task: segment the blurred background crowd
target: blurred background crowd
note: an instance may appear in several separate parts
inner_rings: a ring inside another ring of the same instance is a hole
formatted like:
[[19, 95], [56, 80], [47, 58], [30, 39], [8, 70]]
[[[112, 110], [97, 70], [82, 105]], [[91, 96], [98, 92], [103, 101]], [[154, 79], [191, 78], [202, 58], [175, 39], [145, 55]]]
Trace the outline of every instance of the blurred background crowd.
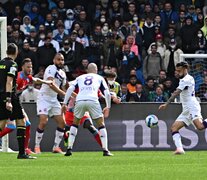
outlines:
[[[178, 85], [179, 78], [175, 70], [175, 66], [180, 60], [180, 54], [185, 53], [196, 54], [205, 54], [207, 46], [206, 42], [207, 34], [207, 1], [203, 0], [172, 0], [168, 1], [164, 0], [2, 0], [0, 4], [0, 16], [7, 16], [7, 38], [9, 43], [15, 43], [19, 48], [19, 54], [16, 60], [21, 71], [21, 63], [24, 58], [31, 58], [33, 65], [33, 71], [35, 77], [43, 78], [44, 71], [47, 66], [53, 63], [53, 58], [56, 53], [60, 52], [64, 55], [65, 61], [64, 69], [70, 82], [78, 76], [85, 73], [88, 63], [93, 62], [97, 64], [99, 69], [99, 74], [103, 75], [106, 79], [113, 95], [123, 102], [165, 102]], [[206, 59], [187, 59], [191, 67], [190, 73], [194, 76], [196, 83], [196, 94], [201, 102], [207, 101], [207, 66]], [[22, 95], [22, 101], [31, 102], [36, 101], [36, 93], [38, 93], [39, 85], [34, 86], [30, 85]]]

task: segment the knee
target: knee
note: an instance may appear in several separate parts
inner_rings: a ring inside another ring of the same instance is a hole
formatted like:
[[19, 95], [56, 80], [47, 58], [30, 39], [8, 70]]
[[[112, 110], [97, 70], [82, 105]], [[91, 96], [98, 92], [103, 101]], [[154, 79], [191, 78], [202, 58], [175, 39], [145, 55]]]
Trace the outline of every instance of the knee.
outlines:
[[39, 126], [42, 130], [43, 129], [46, 127], [48, 120], [41, 120], [39, 124]]
[[91, 127], [92, 124], [91, 123], [89, 120], [85, 120], [83, 126], [83, 128], [87, 128], [87, 129]]
[[174, 125], [171, 126], [171, 131], [172, 133], [178, 131], [179, 129]]
[[205, 128], [202, 123], [197, 125], [196, 124], [196, 128], [199, 130], [203, 130]]

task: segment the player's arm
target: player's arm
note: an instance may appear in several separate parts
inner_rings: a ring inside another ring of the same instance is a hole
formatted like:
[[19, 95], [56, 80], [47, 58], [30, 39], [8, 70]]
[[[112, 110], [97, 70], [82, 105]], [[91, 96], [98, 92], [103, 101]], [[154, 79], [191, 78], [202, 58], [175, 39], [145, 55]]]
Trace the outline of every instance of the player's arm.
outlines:
[[181, 90], [177, 88], [172, 94], [170, 98], [169, 98], [167, 102], [159, 106], [159, 110], [164, 109], [169, 105], [167, 104], [169, 104], [174, 101], [174, 99], [178, 96], [179, 96], [182, 91], [183, 90]]
[[68, 102], [70, 97], [73, 96], [74, 96], [74, 93], [76, 96], [76, 93], [72, 92], [75, 90], [75, 86], [73, 85], [71, 85], [67, 90], [65, 96], [62, 106], [62, 113], [66, 113], [67, 107]]
[[32, 81], [36, 84], [43, 84], [52, 85], [53, 81], [51, 80], [43, 80], [39, 78], [32, 77]]
[[13, 109], [11, 102], [12, 89], [13, 83], [13, 77], [9, 76], [7, 76], [6, 89], [6, 106], [7, 110], [12, 111], [12, 107]]
[[54, 91], [60, 95], [63, 96], [65, 96], [65, 92], [62, 90], [55, 84], [54, 79], [53, 77], [48, 77], [47, 80], [52, 81], [52, 83], [49, 87]]

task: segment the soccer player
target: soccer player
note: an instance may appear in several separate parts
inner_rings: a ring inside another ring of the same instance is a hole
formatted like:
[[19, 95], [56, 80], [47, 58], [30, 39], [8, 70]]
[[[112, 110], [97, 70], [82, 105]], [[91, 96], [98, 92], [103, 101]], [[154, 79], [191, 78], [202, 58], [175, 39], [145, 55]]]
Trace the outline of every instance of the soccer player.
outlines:
[[[24, 90], [29, 86], [27, 85], [34, 83], [51, 85], [52, 83], [52, 81], [45, 81], [38, 78], [36, 78], [32, 77], [32, 62], [30, 58], [25, 58], [22, 62], [22, 71], [18, 72], [17, 81], [16, 80], [17, 88], [17, 96], [19, 97], [23, 91]], [[26, 154], [32, 154], [33, 152], [28, 148], [30, 139], [30, 128], [31, 124], [27, 115], [25, 111], [23, 109], [24, 118], [26, 125], [25, 144], [25, 150]], [[13, 121], [9, 121], [7, 124], [7, 125], [0, 134], [0, 138], [16, 129], [15, 122]]]
[[[70, 98], [68, 105], [67, 110], [65, 114], [65, 121], [66, 123], [64, 137], [64, 142], [65, 146], [68, 146], [68, 139], [70, 127], [72, 126], [74, 118], [74, 111], [75, 99], [77, 95], [78, 91], [78, 89], [75, 89], [75, 90]], [[88, 112], [85, 112], [84, 116], [82, 117], [80, 121], [80, 125], [84, 124], [83, 125], [83, 127], [88, 129], [89, 131], [94, 137], [98, 144], [102, 147], [101, 141], [100, 138], [100, 134], [98, 130], [97, 130], [93, 124], [90, 116]], [[99, 95], [100, 97], [102, 93], [99, 93]]]
[[24, 117], [21, 105], [18, 97], [16, 93], [16, 86], [17, 70], [18, 68], [16, 63], [14, 60], [16, 59], [18, 52], [18, 47], [13, 43], [12, 43], [7, 46], [7, 57], [1, 60], [0, 63], [0, 130], [1, 132], [4, 128], [8, 119], [12, 120], [16, 120], [17, 130], [17, 136], [19, 151], [17, 158], [20, 159], [33, 159], [36, 158], [26, 154], [24, 146], [25, 142], [25, 126]]
[[166, 103], [159, 106], [159, 110], [165, 109], [171, 101], [172, 102], [179, 94], [180, 96], [180, 100], [182, 104], [182, 113], [178, 116], [176, 120], [173, 124], [171, 128], [172, 135], [176, 148], [176, 152], [175, 150], [174, 154], [183, 154], [185, 153], [181, 140], [181, 135], [179, 134], [179, 130], [185, 126], [190, 126], [188, 125], [193, 124], [198, 130], [202, 130], [206, 128], [207, 128], [207, 120], [202, 121], [201, 109], [200, 105], [195, 96], [195, 83], [194, 78], [190, 75], [188, 74], [188, 70], [189, 66], [187, 62], [184, 61], [177, 64], [176, 65], [176, 70], [178, 73], [180, 78], [179, 85], [175, 91], [173, 93]]
[[[78, 77], [71, 85], [68, 89], [65, 96], [64, 101], [62, 108], [63, 112], [67, 109], [66, 105], [72, 93], [75, 89], [77, 87], [80, 89], [76, 98], [76, 102], [74, 110], [74, 119], [73, 124], [70, 129], [69, 141], [67, 151], [65, 155], [66, 156], [71, 156], [72, 154], [72, 149], [78, 129], [78, 127], [80, 120], [84, 115], [86, 111], [88, 111], [92, 119], [96, 121], [100, 134], [103, 151], [103, 155], [106, 156], [112, 156], [112, 155], [108, 149], [108, 141], [106, 127], [105, 129], [104, 116], [108, 117], [111, 105], [111, 98], [109, 90], [104, 78], [97, 74], [97, 65], [91, 62], [88, 66], [88, 74], [85, 74]], [[103, 113], [100, 104], [98, 100], [98, 90], [101, 89], [104, 93], [106, 102], [106, 106], [103, 110]]]
[[52, 117], [57, 123], [58, 126], [56, 130], [55, 143], [54, 141], [53, 152], [56, 153], [63, 153], [59, 146], [60, 143], [64, 134], [65, 122], [62, 115], [60, 102], [58, 101], [57, 96], [58, 94], [62, 96], [66, 95], [65, 94], [67, 82], [66, 84], [66, 75], [64, 71], [62, 69], [64, 66], [64, 57], [61, 53], [57, 53], [54, 58], [53, 61], [54, 64], [47, 67], [44, 74], [44, 80], [52, 80], [53, 84], [50, 86], [43, 84], [40, 90], [37, 101], [37, 113], [39, 116], [39, 124], [36, 131], [35, 146], [35, 150], [34, 148], [35, 153], [41, 153], [40, 144], [43, 136], [44, 130], [48, 121], [48, 116]]

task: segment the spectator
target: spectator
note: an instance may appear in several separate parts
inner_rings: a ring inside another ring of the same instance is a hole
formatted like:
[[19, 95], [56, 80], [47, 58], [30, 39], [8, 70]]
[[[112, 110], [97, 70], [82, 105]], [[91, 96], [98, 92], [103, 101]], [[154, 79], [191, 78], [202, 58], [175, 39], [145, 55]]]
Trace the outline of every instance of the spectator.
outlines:
[[195, 37], [193, 38], [192, 43], [192, 49], [194, 53], [201, 53], [205, 54], [207, 49], [207, 45], [206, 38], [205, 38], [203, 33], [202, 30], [199, 29], [197, 32]]
[[75, 18], [74, 13], [72, 9], [68, 9], [66, 12], [66, 19], [64, 21], [65, 28], [69, 33], [72, 32], [71, 30], [73, 23], [75, 20]]
[[20, 27], [21, 23], [19, 19], [15, 18], [16, 19], [13, 19], [12, 23], [12, 27], [13, 31], [18, 31], [19, 33], [19, 35], [22, 40], [25, 39], [25, 35], [24, 34], [20, 29]]
[[28, 102], [26, 103], [31, 102], [35, 102], [37, 101], [37, 97], [39, 92], [39, 90], [35, 88], [34, 87], [31, 83], [31, 85], [28, 85], [27, 89], [25, 89], [22, 93], [20, 97], [20, 101], [23, 102]]
[[42, 66], [46, 68], [49, 65], [53, 64], [53, 59], [56, 53], [56, 50], [51, 43], [51, 37], [46, 37], [44, 43], [44, 45], [37, 48], [36, 54], [37, 56], [37, 67]]
[[129, 80], [129, 76], [131, 68], [132, 69], [136, 69], [140, 68], [141, 64], [141, 63], [138, 58], [139, 57], [135, 55], [135, 53], [130, 50], [130, 46], [127, 44], [126, 43], [123, 47], [123, 51], [120, 56], [119, 60], [120, 64], [119, 70], [120, 74], [120, 78], [122, 82], [128, 82]]
[[161, 69], [159, 72], [159, 77], [155, 80], [157, 84], [163, 84], [165, 81], [167, 77], [166, 72], [165, 70]]
[[151, 3], [145, 3], [144, 6], [144, 10], [142, 14], [140, 14], [140, 17], [144, 19], [148, 18], [146, 17], [152, 17], [150, 18], [154, 19], [155, 15], [153, 11], [152, 12], [152, 8], [150, 4]]
[[[182, 49], [184, 53], [193, 53], [192, 46], [191, 47], [192, 43], [192, 39], [194, 38], [197, 31], [197, 27], [193, 25], [193, 22], [192, 17], [188, 16], [186, 18], [186, 24], [182, 27], [180, 31], [180, 35], [182, 42]], [[189, 38], [190, 37], [192, 38]]]
[[105, 61], [103, 63], [104, 67], [106, 65], [111, 68], [115, 70], [117, 73], [117, 71], [119, 64], [118, 60], [118, 56], [121, 50], [120, 47], [120, 45], [117, 46], [115, 43], [115, 37], [113, 33], [108, 33], [108, 37], [105, 43], [104, 44], [104, 59]]
[[135, 37], [131, 35], [130, 35], [127, 37], [126, 44], [129, 45], [130, 49], [131, 53], [132, 52], [137, 56], [139, 56], [139, 52], [138, 47], [135, 43]]
[[82, 59], [81, 64], [79, 67], [77, 67], [74, 73], [76, 75], [73, 77], [77, 77], [83, 74], [87, 74], [87, 70], [89, 62], [88, 59]]
[[9, 23], [11, 26], [13, 19], [19, 19], [20, 23], [21, 22], [23, 21], [24, 13], [22, 10], [21, 6], [19, 5], [14, 5], [16, 6], [12, 6], [14, 7], [14, 11], [12, 10], [11, 12], [9, 11], [11, 14], [10, 16], [7, 16], [8, 21], [8, 25]]
[[170, 22], [173, 21], [174, 21], [176, 24], [178, 20], [178, 16], [177, 12], [172, 9], [172, 6], [170, 2], [165, 2], [164, 6], [164, 10], [160, 13], [162, 21], [161, 22], [161, 32], [164, 33], [167, 29]]
[[74, 64], [74, 51], [72, 50], [72, 46], [68, 39], [65, 39], [63, 43], [63, 46], [59, 52], [62, 54], [63, 54], [64, 58], [64, 69], [66, 73], [67, 78], [68, 80], [72, 80], [74, 79], [72, 75], [75, 69]]
[[66, 17], [66, 13], [67, 9], [66, 9], [64, 0], [59, 0], [57, 4], [58, 8], [57, 6], [58, 13], [59, 11], [59, 16], [61, 19], [65, 19]]
[[130, 75], [129, 79], [129, 83], [127, 83], [127, 87], [128, 93], [130, 93], [131, 94], [136, 92], [136, 84], [139, 83], [137, 78], [136, 75]]
[[164, 82], [163, 81], [164, 89], [164, 94], [166, 94], [167, 99], [170, 98], [172, 93], [174, 92], [173, 87], [173, 83], [171, 79], [170, 78], [166, 78]]
[[55, 28], [55, 22], [53, 18], [51, 13], [47, 13], [46, 15], [45, 24], [44, 22], [46, 32], [49, 31], [53, 31]]
[[115, 18], [122, 18], [124, 13], [124, 11], [122, 7], [121, 6], [121, 2], [118, 0], [112, 0], [111, 5], [111, 7], [109, 9], [109, 16], [110, 20], [111, 20]]
[[104, 38], [101, 32], [101, 27], [100, 25], [96, 25], [94, 28], [94, 31], [90, 37], [90, 42], [89, 42], [90, 44], [88, 56], [89, 63], [90, 62], [96, 63], [99, 69], [99, 70], [103, 68], [103, 54], [104, 56], [103, 52]]
[[169, 47], [169, 43], [170, 45], [171, 40], [175, 40], [177, 44], [177, 45], [180, 49], [182, 46], [182, 41], [180, 35], [177, 35], [175, 31], [175, 28], [171, 27], [169, 27], [167, 33], [165, 35], [164, 39], [164, 43], [168, 49]]
[[164, 58], [164, 57], [166, 49], [166, 45], [164, 44], [163, 37], [161, 34], [157, 34], [155, 38], [155, 42], [152, 43], [149, 47], [147, 53], [148, 51], [148, 55], [149, 54], [153, 53], [151, 51], [151, 46], [154, 44], [158, 45], [157, 46], [157, 52], [159, 52], [163, 60]]
[[179, 13], [179, 17], [178, 21], [175, 26], [175, 30], [178, 35], [179, 35], [180, 31], [180, 30], [185, 24], [185, 19], [186, 15], [185, 11], [180, 11]]
[[[57, 53], [58, 51], [59, 53], [60, 48], [60, 44], [58, 43], [59, 42], [54, 39], [53, 38], [53, 33], [49, 31], [49, 33], [48, 31], [46, 37], [48, 37], [52, 40], [50, 42], [55, 49]], [[40, 47], [44, 45], [45, 43], [45, 38], [43, 39], [41, 39], [38, 44], [38, 47]]]
[[37, 31], [34, 27], [30, 29], [30, 36], [26, 38], [29, 44], [30, 48], [30, 50], [33, 50], [31, 51], [36, 52], [38, 46], [39, 40], [39, 38], [37, 34]]
[[53, 37], [54, 40], [58, 42], [60, 47], [62, 47], [62, 43], [63, 39], [64, 39], [68, 36], [67, 35], [64, 30], [64, 24], [58, 24], [57, 29], [58, 33]]
[[143, 27], [144, 34], [143, 39], [143, 44], [146, 51], [147, 51], [148, 47], [149, 49], [150, 44], [154, 42], [155, 32], [155, 28], [153, 24], [153, 21], [151, 17], [147, 17]]
[[11, 43], [13, 43], [17, 45], [19, 50], [20, 51], [21, 51], [23, 43], [23, 41], [20, 35], [20, 32], [17, 30], [13, 30], [11, 38], [8, 42]]
[[198, 19], [196, 23], [194, 24], [199, 28], [197, 29], [201, 29], [203, 27], [204, 23], [204, 15], [202, 13], [198, 13], [197, 18]]
[[43, 79], [44, 74], [45, 70], [45, 68], [41, 66], [37, 68], [39, 69], [38, 70], [37, 74], [34, 75], [35, 78], [38, 78]]
[[164, 69], [163, 66], [164, 65], [163, 60], [159, 52], [157, 52], [157, 45], [155, 44], [154, 43], [151, 47], [151, 51], [152, 53], [146, 56], [143, 62], [143, 74], [145, 78], [145, 80], [148, 76], [152, 76], [155, 79], [157, 79], [159, 75], [159, 71], [162, 69]]
[[137, 10], [136, 11], [136, 6], [134, 2], [132, 2], [128, 4], [128, 12], [126, 12], [126, 14], [129, 18], [130, 22], [132, 20], [134, 15], [135, 15]]
[[205, 16], [204, 20], [204, 24], [202, 28], [201, 29], [203, 32], [205, 38], [207, 39], [207, 16]]
[[87, 11], [84, 10], [80, 11], [77, 21], [76, 19], [74, 22], [74, 23], [77, 22], [82, 26], [80, 27], [83, 27], [85, 31], [87, 36], [89, 37], [90, 35], [91, 30], [91, 26], [90, 22], [87, 21], [86, 16], [87, 18], [86, 12]]
[[180, 54], [183, 54], [183, 52], [177, 45], [177, 43], [173, 38], [170, 42], [168, 49], [165, 52], [164, 65], [164, 69], [165, 69], [167, 73], [167, 77], [173, 78], [174, 76], [175, 68], [176, 64], [180, 62]]
[[86, 36], [84, 28], [81, 27], [78, 31], [78, 38], [77, 36], [76, 41], [82, 44], [84, 48], [88, 48], [89, 46], [89, 39], [87, 35]]
[[118, 31], [119, 35], [122, 39], [124, 42], [125, 42], [128, 35], [130, 35], [130, 24], [129, 20], [130, 22], [130, 17], [126, 15], [124, 15], [123, 19], [123, 23], [119, 29]]
[[146, 79], [146, 83], [143, 89], [144, 89], [144, 91], [147, 97], [147, 101], [151, 95], [155, 90], [155, 85], [154, 78], [150, 76]]
[[28, 41], [26, 40], [25, 39], [23, 43], [23, 47], [22, 49], [18, 55], [16, 59], [17, 65], [18, 63], [18, 67], [19, 69], [17, 70], [21, 71], [22, 64], [22, 60], [24, 60], [26, 58], [30, 58], [32, 62], [33, 66], [33, 72], [36, 72], [37, 70], [37, 60], [36, 55], [34, 51], [30, 50], [30, 46]]
[[121, 86], [121, 90], [120, 94], [121, 102], [128, 102], [126, 101], [127, 93], [127, 84], [126, 83], [122, 83]]
[[23, 20], [23, 24], [21, 26], [20, 24], [20, 29], [24, 34], [25, 36], [29, 36], [30, 35], [30, 31], [33, 26], [31, 24], [31, 20], [29, 16], [24, 16]]
[[186, 16], [188, 16], [192, 17], [193, 23], [197, 22], [197, 15], [195, 11], [195, 6], [194, 5], [190, 5], [189, 4], [188, 9]]
[[37, 3], [33, 3], [31, 7], [31, 11], [28, 13], [28, 17], [29, 16], [31, 20], [31, 24], [37, 29], [39, 28], [39, 25], [44, 23], [44, 19], [43, 18], [39, 13], [39, 5]]
[[[128, 101], [141, 102], [147, 102], [147, 97], [143, 90], [143, 88], [142, 84], [136, 84], [136, 92], [131, 95], [131, 101], [130, 99], [127, 99], [127, 103]], [[126, 97], [128, 98], [128, 96]]]
[[163, 89], [162, 87], [158, 85], [155, 89], [155, 90], [151, 95], [150, 97], [149, 95], [149, 101], [152, 102], [166, 102], [167, 101], [167, 97], [164, 96]]

